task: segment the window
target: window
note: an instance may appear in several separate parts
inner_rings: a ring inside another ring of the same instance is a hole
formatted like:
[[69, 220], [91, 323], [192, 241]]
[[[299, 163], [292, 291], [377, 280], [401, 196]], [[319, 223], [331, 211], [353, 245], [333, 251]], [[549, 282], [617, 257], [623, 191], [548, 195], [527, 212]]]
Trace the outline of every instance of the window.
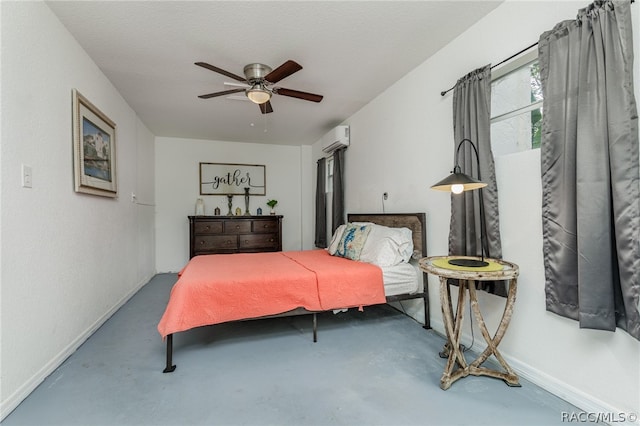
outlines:
[[326, 181], [325, 192], [328, 193], [333, 192], [333, 156], [330, 157], [326, 159]]
[[540, 81], [540, 71], [536, 50], [500, 70], [494, 75], [491, 88], [491, 131], [492, 149], [494, 156], [504, 155], [539, 148], [541, 138], [542, 112], [542, 93]]

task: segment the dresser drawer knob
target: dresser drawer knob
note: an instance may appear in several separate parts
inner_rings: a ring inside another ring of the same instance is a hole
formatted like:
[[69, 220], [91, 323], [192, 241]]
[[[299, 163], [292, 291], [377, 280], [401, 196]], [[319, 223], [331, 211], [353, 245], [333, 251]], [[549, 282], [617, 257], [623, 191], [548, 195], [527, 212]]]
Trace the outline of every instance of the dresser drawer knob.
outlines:
[[268, 224], [264, 224], [263, 226], [265, 229], [269, 227]]
[[231, 240], [227, 240], [226, 243], [227, 245], [231, 245], [232, 243], [232, 241]]
[[274, 242], [274, 239], [272, 238], [268, 241], [273, 242]]
[[236, 225], [236, 229], [240, 229], [240, 226], [238, 225]]
[[205, 228], [206, 231], [209, 231], [210, 230], [210, 226], [208, 224]]
[[249, 242], [249, 240], [245, 240], [244, 242], [248, 244]]
[[205, 244], [205, 242], [204, 241], [200, 241], [200, 244], [201, 246]]

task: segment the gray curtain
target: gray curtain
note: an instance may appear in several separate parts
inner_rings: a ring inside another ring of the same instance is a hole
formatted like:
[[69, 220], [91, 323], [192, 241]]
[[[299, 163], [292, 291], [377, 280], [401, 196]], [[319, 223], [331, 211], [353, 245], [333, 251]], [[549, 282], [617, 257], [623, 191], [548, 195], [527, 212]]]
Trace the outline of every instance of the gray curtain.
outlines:
[[322, 158], [317, 161], [317, 176], [315, 213], [315, 246], [319, 248], [327, 248], [327, 242], [326, 211], [326, 159]]
[[[478, 150], [480, 170], [477, 169], [476, 155], [469, 143], [464, 142], [459, 152], [458, 161], [463, 173], [479, 179], [488, 184], [485, 188], [456, 195], [451, 194], [451, 215], [449, 241], [449, 254], [454, 255], [481, 255], [481, 234], [484, 230], [484, 257], [502, 258], [499, 223], [498, 204], [498, 197], [490, 135], [491, 75], [491, 66], [487, 65], [468, 74], [456, 82], [453, 97], [454, 137], [454, 156], [460, 142], [466, 139], [471, 140]], [[478, 282], [478, 288], [501, 296], [507, 296], [505, 282]], [[484, 223], [481, 223], [481, 199], [483, 200], [484, 216]]]
[[577, 19], [559, 23], [554, 29], [541, 35], [539, 42], [539, 55], [544, 103], [543, 130], [541, 146], [541, 164], [543, 195], [543, 231], [547, 310], [579, 321], [579, 327], [614, 331], [618, 326], [640, 341], [640, 274], [640, 191], [638, 121], [632, 78], [633, 55], [630, 1], [597, 1], [578, 12]]
[[345, 223], [344, 204], [343, 172], [344, 170], [344, 155], [345, 149], [344, 148], [334, 151], [333, 158], [333, 181], [332, 216], [332, 234], [338, 227], [338, 226]]

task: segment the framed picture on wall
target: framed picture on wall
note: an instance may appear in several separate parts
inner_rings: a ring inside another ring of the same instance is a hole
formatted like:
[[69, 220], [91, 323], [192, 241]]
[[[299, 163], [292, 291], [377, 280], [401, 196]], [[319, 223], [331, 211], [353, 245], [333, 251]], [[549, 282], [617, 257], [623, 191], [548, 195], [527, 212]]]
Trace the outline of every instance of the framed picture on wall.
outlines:
[[226, 163], [208, 163], [200, 162], [200, 195], [245, 195], [245, 188], [249, 188], [249, 195], [266, 195], [265, 165], [230, 164]]
[[116, 131], [116, 124], [97, 108], [74, 88], [73, 93], [73, 133], [74, 155], [74, 171], [75, 191], [85, 193], [109, 197], [117, 197]]

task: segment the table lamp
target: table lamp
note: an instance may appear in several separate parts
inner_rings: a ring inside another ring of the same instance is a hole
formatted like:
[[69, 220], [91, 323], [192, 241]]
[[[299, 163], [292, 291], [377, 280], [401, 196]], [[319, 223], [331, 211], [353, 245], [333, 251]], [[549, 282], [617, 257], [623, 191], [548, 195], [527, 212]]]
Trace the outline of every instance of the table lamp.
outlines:
[[[450, 192], [454, 194], [460, 194], [465, 191], [479, 189], [480, 205], [480, 215], [481, 227], [480, 234], [481, 244], [481, 260], [471, 259], [458, 259], [454, 258], [447, 261], [452, 265], [467, 267], [480, 267], [489, 266], [488, 262], [484, 261], [484, 245], [485, 223], [482, 188], [488, 185], [481, 181], [480, 174], [479, 155], [476, 147], [472, 141], [465, 138], [458, 145], [456, 151], [454, 168], [451, 174], [431, 187], [431, 189]], [[465, 142], [470, 144], [475, 153], [478, 173], [478, 178], [477, 180], [466, 174], [462, 173], [458, 161], [458, 157], [460, 149]]]

